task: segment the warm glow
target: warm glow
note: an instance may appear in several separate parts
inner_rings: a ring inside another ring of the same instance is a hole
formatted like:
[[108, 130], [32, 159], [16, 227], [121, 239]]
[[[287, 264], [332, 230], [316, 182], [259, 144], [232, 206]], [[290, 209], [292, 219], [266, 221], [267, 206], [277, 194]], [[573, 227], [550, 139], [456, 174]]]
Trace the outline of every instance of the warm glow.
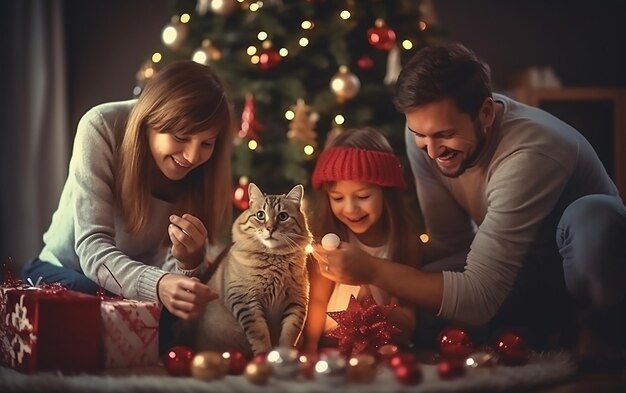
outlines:
[[285, 113], [285, 117], [287, 120], [291, 120], [295, 117], [295, 113], [291, 110], [287, 110]]
[[151, 59], [153, 63], [157, 63], [162, 60], [162, 55], [158, 52], [156, 52], [152, 55]]
[[260, 61], [260, 57], [257, 55], [253, 55], [255, 56], [252, 56], [250, 60], [252, 64], [258, 64]]
[[268, 34], [264, 31], [260, 31], [257, 35], [257, 38], [261, 41], [263, 41], [267, 39], [268, 38]]
[[205, 65], [208, 63], [208, 57], [205, 51], [201, 49], [195, 51], [192, 57], [192, 60], [197, 63]]
[[429, 240], [429, 236], [425, 233], [424, 233], [419, 236], [419, 237], [422, 242], [423, 243], [427, 243]]
[[335, 116], [334, 121], [337, 125], [341, 125], [344, 124], [345, 120], [344, 116], [339, 114]]
[[285, 48], [281, 48], [280, 50], [279, 48], [279, 55], [282, 57], [286, 57], [288, 55], [289, 51]]
[[249, 46], [246, 51], [246, 53], [250, 56], [251, 56], [257, 53], [257, 48], [254, 46]]
[[154, 74], [154, 69], [151, 67], [149, 67], [144, 70], [144, 75], [145, 79], [150, 79]]
[[[329, 369], [329, 365], [327, 361], [323, 360], [320, 360], [316, 362], [315, 367], [315, 371], [319, 373], [323, 373], [327, 371]], [[269, 356], [268, 359], [269, 361]]]
[[302, 47], [306, 47], [309, 43], [309, 40], [305, 37], [301, 37], [299, 41], [299, 45]]
[[418, 26], [419, 30], [422, 31], [423, 31], [427, 28], [427, 24], [423, 21], [419, 21]]
[[402, 42], [402, 46], [405, 50], [409, 50], [413, 48], [413, 43], [409, 40], [407, 39]]
[[188, 23], [190, 20], [190, 15], [186, 13], [185, 13], [180, 16], [180, 22], [183, 23]]
[[178, 33], [175, 27], [167, 25], [162, 32], [162, 40], [166, 45], [170, 45], [174, 43], [178, 37]]
[[248, 143], [248, 148], [251, 150], [256, 150], [258, 146], [257, 142], [254, 140], [250, 140]]
[[260, 3], [252, 3], [251, 5], [250, 3], [249, 10], [253, 12], [258, 11], [259, 8], [261, 8], [259, 4]]
[[310, 20], [306, 20], [301, 23], [301, 27], [306, 30], [308, 30], [312, 29], [314, 25], [313, 22], [309, 21]]
[[304, 153], [309, 156], [313, 154], [315, 150], [313, 146], [311, 145], [306, 145], [303, 149]]
[[347, 10], [344, 10], [340, 12], [340, 18], [346, 20], [350, 18], [351, 17], [351, 13]]

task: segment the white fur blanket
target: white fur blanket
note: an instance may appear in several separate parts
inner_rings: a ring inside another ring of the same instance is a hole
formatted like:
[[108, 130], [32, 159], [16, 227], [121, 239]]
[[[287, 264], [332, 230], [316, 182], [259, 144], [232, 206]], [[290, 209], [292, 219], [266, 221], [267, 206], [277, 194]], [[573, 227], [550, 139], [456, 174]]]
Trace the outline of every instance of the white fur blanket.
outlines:
[[147, 392], [158, 393], [243, 392], [247, 393], [264, 392], [284, 392], [297, 393], [330, 392], [416, 392], [442, 393], [447, 392], [501, 392], [525, 390], [545, 386], [564, 381], [575, 374], [576, 370], [572, 357], [567, 352], [534, 354], [529, 363], [523, 366], [511, 367], [497, 366], [490, 369], [469, 369], [465, 376], [450, 381], [439, 379], [434, 365], [422, 365], [423, 381], [416, 386], [404, 386], [395, 381], [391, 372], [385, 367], [379, 366], [376, 380], [370, 384], [344, 383], [340, 385], [329, 385], [319, 381], [299, 379], [291, 381], [270, 379], [267, 385], [263, 386], [252, 385], [244, 376], [227, 376], [217, 381], [205, 382], [191, 378], [169, 377], [162, 368], [112, 372], [100, 375], [64, 376], [51, 373], [42, 373], [30, 375], [22, 374], [7, 368], [0, 368], [0, 392], [61, 392], [66, 393], [81, 392], [115, 392], [134, 393]]

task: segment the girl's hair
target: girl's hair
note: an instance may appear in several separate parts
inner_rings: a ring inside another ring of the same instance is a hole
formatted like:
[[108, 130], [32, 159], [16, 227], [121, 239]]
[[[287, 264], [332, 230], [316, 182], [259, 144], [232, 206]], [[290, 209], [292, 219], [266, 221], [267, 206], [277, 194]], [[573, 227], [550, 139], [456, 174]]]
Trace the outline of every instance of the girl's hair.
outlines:
[[[384, 213], [380, 219], [386, 220], [385, 225], [389, 235], [388, 240], [390, 247], [389, 259], [414, 266], [416, 258], [414, 245], [409, 244], [417, 239], [412, 234], [404, 207], [403, 188], [404, 183], [402, 179], [402, 185], [390, 186], [381, 186], [383, 194]], [[368, 127], [348, 129], [339, 134], [327, 144], [325, 151], [335, 148], [350, 148], [394, 154], [393, 150], [385, 136], [376, 129]], [[347, 228], [334, 215], [331, 208], [328, 193], [334, 182], [326, 180], [322, 183], [318, 193], [316, 213], [312, 220], [312, 227], [314, 236], [318, 242], [327, 232], [337, 233], [343, 240], [347, 239]], [[325, 168], [320, 168], [319, 159], [314, 174]], [[364, 174], [364, 182], [368, 174]]]
[[492, 90], [490, 70], [489, 66], [478, 58], [475, 53], [459, 43], [449, 43], [425, 47], [421, 49], [404, 65], [395, 85], [394, 103], [396, 108], [399, 112], [406, 113], [419, 106], [449, 98], [453, 100], [460, 112], [469, 114], [472, 118], [476, 117], [485, 99], [492, 96]]
[[206, 162], [192, 171], [178, 183], [180, 192], [174, 202], [176, 212], [180, 214], [187, 212], [199, 218], [207, 229], [209, 242], [213, 242], [224, 226], [231, 218], [232, 207], [231, 198], [231, 150], [234, 127], [232, 106], [226, 94], [224, 86], [217, 74], [209, 67], [190, 61], [178, 61], [170, 64], [162, 69], [148, 82], [129, 115], [123, 138], [118, 148], [119, 161], [117, 171], [116, 194], [126, 220], [126, 230], [136, 234], [147, 226], [151, 206], [150, 161], [152, 157], [148, 141], [148, 129], [174, 134], [193, 134], [209, 130], [218, 130], [212, 157]]

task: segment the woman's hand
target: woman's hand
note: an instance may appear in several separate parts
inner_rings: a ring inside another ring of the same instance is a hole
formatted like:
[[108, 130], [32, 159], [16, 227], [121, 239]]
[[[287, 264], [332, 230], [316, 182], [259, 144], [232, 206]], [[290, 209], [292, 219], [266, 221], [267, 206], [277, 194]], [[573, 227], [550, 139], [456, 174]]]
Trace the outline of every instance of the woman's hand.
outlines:
[[174, 315], [184, 320], [195, 319], [201, 315], [207, 303], [218, 298], [218, 295], [213, 292], [208, 286], [203, 284], [195, 277], [191, 278], [183, 275], [168, 273], [163, 276], [159, 281], [157, 287], [158, 298], [169, 311]]
[[203, 261], [205, 252], [205, 244], [207, 237], [207, 230], [201, 221], [196, 217], [190, 214], [182, 214], [184, 216], [170, 215], [170, 224], [168, 228], [168, 233], [172, 243], [172, 255], [182, 264], [181, 268], [188, 269], [194, 269]]

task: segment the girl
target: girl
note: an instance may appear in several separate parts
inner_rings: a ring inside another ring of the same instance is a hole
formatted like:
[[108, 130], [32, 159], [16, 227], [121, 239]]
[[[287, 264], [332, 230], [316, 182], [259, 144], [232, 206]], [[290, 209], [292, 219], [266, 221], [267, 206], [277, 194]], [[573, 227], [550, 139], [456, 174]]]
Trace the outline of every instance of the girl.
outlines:
[[[402, 208], [405, 184], [401, 165], [385, 137], [373, 128], [346, 130], [329, 143], [318, 159], [312, 178], [313, 187], [320, 191], [318, 209], [311, 226], [317, 241], [327, 233], [335, 233], [345, 242], [352, 243], [373, 256], [396, 261], [417, 267], [420, 256], [417, 239], [410, 231], [405, 212]], [[346, 310], [351, 295], [358, 296], [372, 295], [378, 305], [398, 304], [389, 316], [389, 321], [401, 330], [394, 342], [402, 344], [408, 343], [415, 326], [415, 312], [410, 306], [400, 303], [379, 288], [371, 285], [349, 285], [337, 283], [327, 278], [332, 272], [327, 272], [328, 266], [325, 262], [323, 250], [317, 246], [318, 264], [311, 264], [310, 269], [311, 290], [309, 308], [304, 330], [303, 351], [314, 354], [320, 346], [335, 346], [333, 339], [323, 336], [338, 325], [326, 312]]]
[[231, 212], [230, 191], [231, 187], [230, 156], [233, 122], [231, 107], [219, 77], [207, 67], [188, 60], [167, 65], [149, 81], [139, 99], [97, 105], [84, 115], [78, 124], [68, 176], [59, 203], [49, 228], [43, 237], [44, 245], [38, 257], [24, 266], [21, 277], [25, 280], [57, 282], [68, 288], [87, 293], [96, 293], [100, 285], [108, 291], [122, 295], [126, 298], [161, 302], [174, 316], [184, 319], [196, 318], [208, 301], [216, 297], [209, 288], [192, 277], [199, 276], [206, 268], [205, 258], [208, 246], [220, 237], [221, 223], [229, 221]]

